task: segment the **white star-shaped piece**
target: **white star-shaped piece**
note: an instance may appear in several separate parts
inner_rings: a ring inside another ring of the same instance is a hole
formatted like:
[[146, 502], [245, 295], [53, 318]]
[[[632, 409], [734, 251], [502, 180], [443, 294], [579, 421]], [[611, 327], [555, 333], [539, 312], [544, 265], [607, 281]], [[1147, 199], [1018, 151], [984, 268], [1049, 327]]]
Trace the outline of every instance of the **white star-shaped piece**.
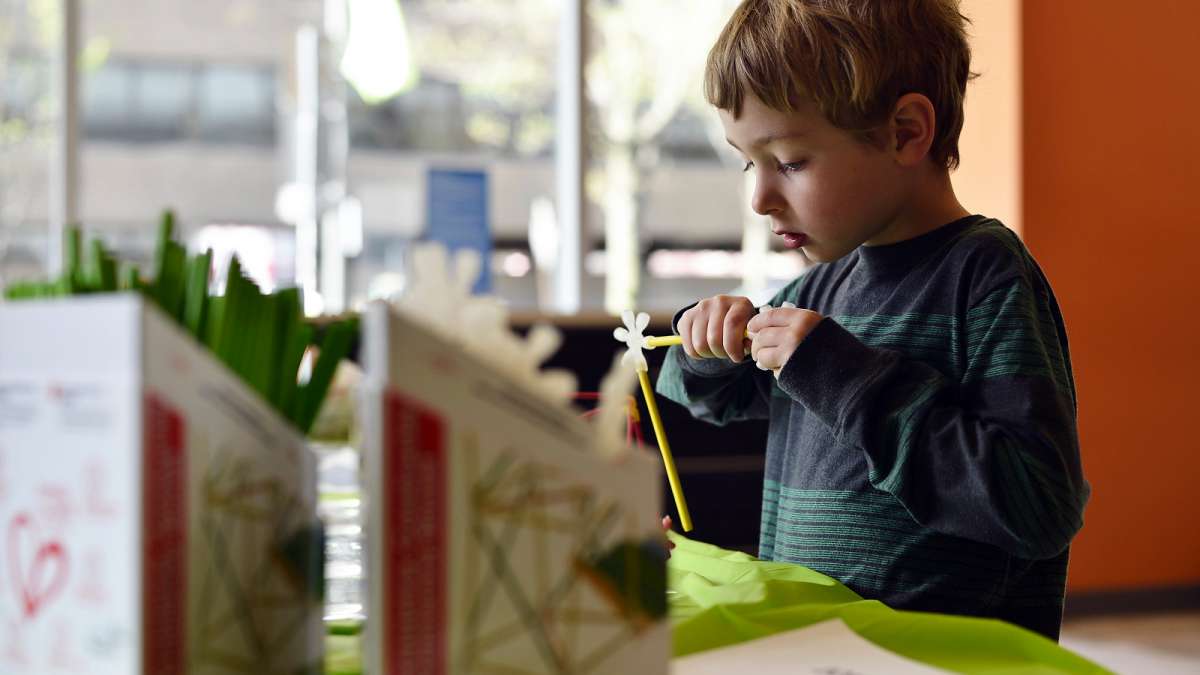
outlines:
[[561, 332], [549, 325], [534, 325], [525, 339], [510, 329], [508, 308], [501, 299], [493, 295], [473, 295], [472, 289], [481, 272], [481, 259], [478, 251], [463, 248], [451, 254], [440, 243], [425, 243], [415, 246], [411, 253], [409, 284], [395, 303], [400, 310], [419, 322], [434, 329], [447, 343], [466, 349], [492, 365], [501, 373], [556, 402], [565, 404], [573, 398], [577, 385], [575, 375], [566, 369], [541, 369], [541, 364], [556, 351], [562, 342]]
[[631, 366], [638, 371], [648, 371], [648, 365], [642, 350], [649, 347], [645, 344], [646, 338], [643, 333], [650, 321], [650, 316], [644, 312], [640, 312], [635, 316], [632, 310], [624, 310], [622, 314], [622, 320], [625, 326], [616, 328], [613, 333], [615, 339], [626, 344], [627, 350], [622, 359], [622, 363]]

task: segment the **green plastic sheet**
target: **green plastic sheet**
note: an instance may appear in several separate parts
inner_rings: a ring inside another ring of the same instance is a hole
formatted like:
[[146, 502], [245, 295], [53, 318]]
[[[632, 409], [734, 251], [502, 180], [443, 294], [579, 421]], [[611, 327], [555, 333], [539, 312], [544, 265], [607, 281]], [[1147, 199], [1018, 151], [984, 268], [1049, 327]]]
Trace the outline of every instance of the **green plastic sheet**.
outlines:
[[1090, 674], [1111, 672], [1073, 653], [1041, 635], [1002, 621], [893, 610], [877, 601], [865, 600], [832, 578], [799, 565], [761, 561], [749, 556], [670, 534], [676, 545], [669, 564], [668, 592], [673, 629], [673, 652], [676, 657], [750, 640], [836, 618], [841, 619], [860, 636], [899, 655], [953, 672], [986, 675], [1016, 674]]
[[[1095, 674], [1111, 672], [1037, 634], [1002, 621], [893, 610], [877, 601], [865, 600], [834, 579], [799, 565], [761, 561], [742, 553], [726, 550], [670, 533], [676, 545], [668, 565], [668, 599], [673, 628], [673, 653], [677, 657], [759, 638], [831, 619], [841, 619], [860, 636], [899, 655], [953, 672], [983, 675], [1031, 674], [1036, 675]], [[361, 671], [359, 626], [347, 622], [329, 626], [325, 672], [338, 675], [358, 675]]]

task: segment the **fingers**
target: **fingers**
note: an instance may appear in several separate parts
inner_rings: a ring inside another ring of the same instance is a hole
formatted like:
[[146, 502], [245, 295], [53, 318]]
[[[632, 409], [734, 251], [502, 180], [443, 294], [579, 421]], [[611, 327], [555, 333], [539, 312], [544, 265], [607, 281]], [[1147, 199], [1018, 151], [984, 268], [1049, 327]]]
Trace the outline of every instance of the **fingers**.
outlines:
[[754, 311], [754, 307], [747, 298], [732, 296], [716, 296], [702, 300], [682, 315], [677, 325], [684, 351], [690, 358], [728, 358], [739, 363], [743, 361], [747, 352], [748, 343], [745, 339], [745, 327]]
[[707, 346], [707, 342], [705, 338], [708, 320], [702, 305], [697, 305], [683, 314], [678, 322], [677, 329], [681, 339], [681, 345], [687, 355], [692, 359], [709, 358], [713, 357]]
[[791, 351], [785, 349], [781, 346], [772, 346], [759, 348], [755, 360], [755, 364], [759, 369], [774, 371], [777, 376], [779, 372], [785, 365], [788, 357], [790, 357]]
[[745, 357], [745, 339], [746, 326], [754, 309], [748, 303], [734, 305], [725, 316], [722, 328], [722, 347], [728, 358], [737, 363], [741, 363]]
[[708, 327], [706, 333], [708, 348], [712, 355], [719, 358], [729, 358], [725, 350], [723, 344], [723, 328], [727, 314], [724, 312], [714, 312], [709, 315]]
[[747, 325], [747, 332], [753, 334], [757, 333], [768, 325], [765, 316], [767, 313], [771, 312], [773, 308], [767, 307], [762, 307], [757, 314], [750, 319]]
[[747, 330], [756, 333], [771, 326], [777, 326], [786, 325], [787, 313], [780, 310], [784, 308], [764, 307], [750, 320], [747, 326]]
[[821, 318], [819, 314], [810, 310], [797, 308], [789, 302], [780, 307], [763, 307], [758, 314], [751, 319], [747, 326], [748, 331], [757, 332], [768, 327], [778, 327], [794, 325], [801, 323], [810, 323]]
[[751, 346], [751, 356], [758, 368], [762, 370], [772, 370], [778, 373], [795, 349], [796, 341], [787, 327], [769, 327], [761, 330], [756, 334]]
[[693, 344], [693, 348], [698, 358], [711, 358], [712, 354], [708, 347], [706, 337], [708, 321], [708, 316], [702, 312], [693, 322], [690, 330]]
[[687, 356], [694, 359], [699, 357], [693, 345], [692, 326], [695, 320], [696, 308], [694, 307], [683, 313], [677, 325], [677, 330], [681, 338], [681, 346]]
[[759, 353], [766, 348], [774, 347], [779, 345], [782, 337], [782, 331], [777, 328], [764, 328], [755, 333], [751, 343], [751, 357], [756, 363], [760, 361]]
[[823, 318], [819, 313], [809, 310], [786, 306], [778, 308], [765, 308], [747, 324], [747, 328], [753, 339], [751, 345], [751, 356], [760, 369], [774, 371], [776, 378], [801, 343]]

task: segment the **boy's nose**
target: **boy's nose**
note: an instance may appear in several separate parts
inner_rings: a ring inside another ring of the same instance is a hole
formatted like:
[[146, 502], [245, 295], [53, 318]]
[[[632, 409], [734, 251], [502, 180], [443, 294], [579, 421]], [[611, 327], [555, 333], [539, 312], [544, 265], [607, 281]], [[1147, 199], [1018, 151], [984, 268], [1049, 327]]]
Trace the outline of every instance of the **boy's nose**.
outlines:
[[768, 215], [779, 210], [779, 194], [770, 180], [756, 175], [750, 206], [753, 210], [760, 215]]

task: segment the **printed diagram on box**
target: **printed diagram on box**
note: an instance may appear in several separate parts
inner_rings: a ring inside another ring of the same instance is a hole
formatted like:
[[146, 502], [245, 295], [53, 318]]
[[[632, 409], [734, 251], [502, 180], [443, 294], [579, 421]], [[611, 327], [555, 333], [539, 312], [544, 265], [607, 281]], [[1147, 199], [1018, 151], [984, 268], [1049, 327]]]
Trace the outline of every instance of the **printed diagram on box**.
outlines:
[[[470, 485], [470, 544], [465, 552], [466, 622], [461, 669], [469, 672], [540, 673], [544, 672], [582, 674], [592, 672], [629, 640], [665, 616], [665, 549], [658, 539], [638, 541], [633, 516], [622, 512], [616, 501], [599, 498], [593, 489], [551, 466], [541, 465], [510, 451], [482, 452], [468, 433], [461, 455], [466, 466], [462, 479]], [[542, 667], [533, 670], [515, 665], [529, 662], [529, 652], [537, 653]], [[551, 558], [553, 552], [570, 551], [567, 565]]]
[[[323, 591], [321, 530], [313, 525], [296, 527], [297, 514], [307, 513], [299, 497], [279, 479], [267, 476], [251, 461], [217, 451], [204, 477], [196, 545], [203, 551], [199, 563], [197, 622], [193, 634], [193, 665], [224, 673], [247, 673], [274, 672], [295, 660], [294, 647], [303, 643], [314, 606], [320, 607]], [[236, 558], [232, 553], [235, 548], [241, 552]]]

